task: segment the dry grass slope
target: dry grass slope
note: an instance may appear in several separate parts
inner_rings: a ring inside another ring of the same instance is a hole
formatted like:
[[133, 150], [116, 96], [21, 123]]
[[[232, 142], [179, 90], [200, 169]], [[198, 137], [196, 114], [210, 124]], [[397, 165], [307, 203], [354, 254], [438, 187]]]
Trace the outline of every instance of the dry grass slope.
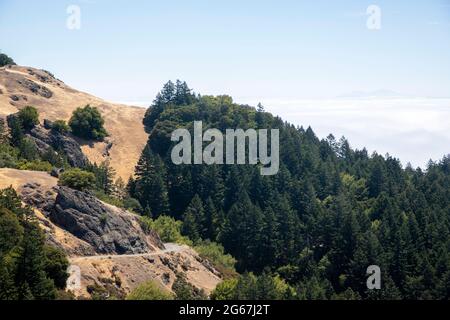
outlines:
[[[28, 67], [16, 66], [0, 68], [0, 117], [16, 112], [25, 106], [30, 105], [34, 106], [39, 110], [41, 119], [58, 120], [56, 119], [68, 120], [75, 109], [90, 104], [98, 108], [105, 119], [105, 126], [110, 135], [105, 142], [99, 142], [91, 144], [84, 143], [82, 149], [91, 161], [99, 163], [105, 160], [109, 160], [112, 166], [116, 171], [118, 177], [122, 177], [126, 182], [133, 173], [135, 166], [148, 137], [144, 130], [142, 122], [145, 112], [144, 108], [135, 107], [111, 103], [98, 98], [86, 93], [75, 90], [71, 88], [45, 71]], [[107, 146], [112, 142], [112, 147]]]
[[25, 171], [13, 169], [5, 168], [0, 168], [0, 189], [4, 189], [11, 186], [18, 191], [22, 186], [28, 182], [33, 182], [38, 183], [44, 187], [50, 189], [57, 185], [57, 179], [51, 176], [45, 172], [29, 171]]

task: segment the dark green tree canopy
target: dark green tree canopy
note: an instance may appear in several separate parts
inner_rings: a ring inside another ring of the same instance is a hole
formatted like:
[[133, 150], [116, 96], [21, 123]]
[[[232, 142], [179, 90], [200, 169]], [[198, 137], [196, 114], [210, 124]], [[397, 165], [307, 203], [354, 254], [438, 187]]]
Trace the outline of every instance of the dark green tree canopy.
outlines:
[[[332, 135], [320, 140], [311, 127], [296, 127], [266, 112], [261, 105], [257, 108], [234, 103], [230, 96], [210, 96], [192, 95], [182, 81], [166, 83], [145, 115], [144, 123], [151, 137], [141, 157], [130, 192], [143, 205], [183, 221], [182, 231], [197, 242], [208, 239], [218, 242], [237, 259], [236, 267], [238, 272], [253, 271], [257, 277], [247, 275], [237, 282], [224, 284], [217, 296], [225, 296], [231, 292], [236, 292], [233, 298], [257, 297], [260, 289], [261, 296], [274, 297], [272, 273], [278, 273], [291, 288], [287, 294], [302, 299], [381, 299], [386, 298], [449, 299], [450, 260], [448, 252], [450, 247], [450, 156], [438, 162], [431, 162], [426, 170], [403, 168], [399, 160], [388, 155], [368, 154], [367, 149], [355, 150], [346, 138], [337, 139]], [[229, 128], [280, 129], [280, 169], [277, 175], [262, 178], [256, 166], [204, 165], [173, 165], [170, 156], [171, 145], [170, 134], [176, 127], [192, 130], [193, 121], [203, 121], [203, 128], [217, 128], [222, 131]], [[385, 285], [377, 294], [366, 288], [366, 268], [370, 265], [380, 265]], [[157, 207], [163, 203], [164, 211]]]
[[83, 108], [77, 108], [74, 112], [72, 116], [69, 121], [69, 125], [71, 129], [73, 134], [79, 137], [90, 140], [102, 140], [108, 135], [104, 126], [104, 120], [96, 107], [92, 107], [88, 105]]
[[31, 208], [22, 205], [21, 200], [13, 188], [8, 188], [0, 191], [0, 300], [48, 300], [57, 298], [57, 289], [64, 290], [68, 276], [66, 271], [69, 264], [64, 252], [59, 249], [47, 246], [45, 242], [45, 236], [35, 219]]
[[82, 191], [93, 188], [95, 186], [96, 180], [94, 173], [90, 172], [78, 168], [74, 168], [63, 172], [60, 176], [59, 183], [60, 185], [69, 187], [77, 190]]
[[26, 106], [18, 112], [17, 117], [18, 118], [23, 129], [28, 130], [32, 129], [32, 128], [38, 124], [39, 124], [39, 116], [38, 112], [36, 108], [31, 106]]
[[13, 59], [6, 55], [7, 54], [0, 53], [0, 67], [2, 67], [8, 65], [14, 65], [16, 64]]

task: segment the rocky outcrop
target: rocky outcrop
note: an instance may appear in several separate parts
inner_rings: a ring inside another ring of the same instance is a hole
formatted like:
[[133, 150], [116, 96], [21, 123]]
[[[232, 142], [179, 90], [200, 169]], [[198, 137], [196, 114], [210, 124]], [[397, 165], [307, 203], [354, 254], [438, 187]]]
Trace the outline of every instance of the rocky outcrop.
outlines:
[[[52, 130], [52, 122], [48, 120], [44, 120], [44, 126], [40, 125], [36, 125], [33, 129], [27, 131], [26, 135], [34, 141], [39, 153], [43, 155], [50, 149], [56, 152], [63, 152], [66, 157], [69, 164], [73, 167], [86, 167], [89, 163], [88, 159], [82, 151], [80, 144], [74, 139], [70, 133]], [[10, 125], [13, 118], [18, 116], [16, 114], [12, 114], [7, 116], [8, 125]]]
[[139, 217], [133, 214], [102, 202], [89, 194], [57, 186], [57, 180], [44, 172], [24, 171], [0, 168], [0, 184], [5, 188], [11, 185], [21, 194], [22, 200], [33, 208], [36, 220], [44, 232], [47, 244], [63, 249], [68, 256], [72, 269], [81, 271], [81, 286], [68, 284], [68, 288], [80, 299], [89, 298], [92, 288], [97, 288], [113, 297], [119, 298], [127, 294], [141, 284], [151, 280], [160, 282], [170, 292], [181, 275], [195, 291], [211, 292], [222, 279], [221, 274], [206, 260], [201, 257], [191, 248], [174, 244], [166, 244], [165, 248], [156, 234], [151, 231], [144, 231], [138, 222]]
[[48, 99], [52, 97], [53, 96], [53, 92], [44, 86], [42, 86], [29, 79], [21, 79], [16, 81], [19, 83], [19, 84], [33, 93], [41, 96]]
[[32, 207], [37, 209], [43, 212], [49, 212], [53, 209], [56, 195], [58, 187], [47, 188], [43, 188], [39, 183], [32, 182], [24, 184], [21, 188], [21, 197], [24, 202]]
[[84, 155], [78, 142], [67, 133], [62, 133], [52, 130], [48, 130], [41, 126], [37, 126], [28, 133], [29, 137], [33, 139], [36, 144], [40, 153], [44, 154], [50, 147], [55, 150], [61, 150], [65, 154], [70, 165], [74, 167], [85, 167], [88, 163], [88, 158]]
[[105, 254], [131, 254], [146, 253], [155, 250], [155, 248], [165, 248], [159, 237], [155, 232], [151, 231], [145, 232], [141, 227], [137, 216], [126, 211], [103, 203], [93, 196], [87, 193], [78, 191], [65, 187], [59, 187], [54, 205], [49, 215], [50, 220], [57, 225], [71, 233], [78, 238], [92, 245], [98, 253]]

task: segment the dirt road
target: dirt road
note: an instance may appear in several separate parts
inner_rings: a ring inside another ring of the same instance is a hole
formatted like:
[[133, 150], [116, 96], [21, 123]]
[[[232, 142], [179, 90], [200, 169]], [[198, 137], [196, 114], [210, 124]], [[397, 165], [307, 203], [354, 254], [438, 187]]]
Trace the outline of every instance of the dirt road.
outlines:
[[77, 261], [96, 260], [109, 259], [113, 258], [115, 259], [119, 258], [142, 257], [148, 257], [162, 255], [169, 253], [175, 253], [184, 251], [188, 247], [172, 243], [164, 243], [165, 249], [156, 251], [149, 253], [135, 254], [113, 255], [103, 255], [87, 256], [73, 257], [68, 259], [73, 266]]

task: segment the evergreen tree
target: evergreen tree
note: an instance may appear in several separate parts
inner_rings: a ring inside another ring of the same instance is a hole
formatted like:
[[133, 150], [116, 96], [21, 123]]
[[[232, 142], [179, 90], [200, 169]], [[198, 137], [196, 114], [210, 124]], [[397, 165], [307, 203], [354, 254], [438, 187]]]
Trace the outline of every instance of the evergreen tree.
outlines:
[[110, 195], [115, 191], [114, 179], [115, 175], [115, 169], [111, 167], [109, 161], [104, 161], [99, 165], [95, 164], [89, 167], [89, 171], [91, 171], [95, 176], [96, 183], [96, 187], [105, 194]]
[[9, 143], [8, 133], [8, 129], [6, 123], [4, 119], [0, 118], [0, 144], [5, 144]]
[[[194, 96], [183, 82], [167, 83], [147, 112], [144, 121], [151, 136], [136, 172], [138, 177], [130, 190], [143, 206], [154, 212], [154, 201], [167, 204], [167, 213], [178, 219], [183, 218], [185, 232], [195, 239], [208, 238], [221, 242], [226, 251], [237, 258], [237, 271], [250, 271], [256, 274], [225, 283], [216, 293], [222, 297], [235, 298], [258, 298], [257, 282], [264, 269], [275, 270], [297, 290], [287, 290], [286, 297], [305, 299], [389, 299], [407, 298], [424, 299], [448, 298], [448, 290], [450, 261], [448, 254], [450, 231], [450, 155], [438, 162], [430, 162], [426, 170], [409, 167], [404, 170], [398, 160], [388, 155], [368, 154], [366, 149], [354, 150], [344, 137], [337, 142], [333, 134], [320, 141], [311, 128], [296, 127], [264, 111], [260, 104], [257, 108], [237, 104], [228, 96]], [[276, 176], [261, 176], [257, 166], [199, 165], [174, 165], [170, 158], [170, 133], [176, 128], [192, 129], [193, 120], [202, 120], [205, 128], [218, 128], [223, 131], [230, 128], [251, 128], [280, 129], [280, 170]], [[369, 265], [379, 265], [382, 271], [382, 289], [374, 291], [366, 288], [366, 270]], [[260, 279], [263, 296], [271, 296], [271, 287], [275, 278], [269, 280], [268, 272]], [[201, 201], [204, 210], [197, 210]]]
[[206, 231], [203, 237], [206, 239], [209, 239], [213, 241], [217, 240], [219, 234], [223, 223], [222, 219], [223, 219], [217, 210], [212, 199], [209, 197], [206, 202], [205, 209], [205, 221]]
[[199, 241], [201, 238], [206, 236], [207, 229], [205, 229], [206, 223], [206, 218], [204, 209], [202, 201], [198, 195], [195, 195], [187, 209], [184, 215], [183, 224], [182, 230], [184, 235], [188, 236], [189, 238], [195, 242]]
[[11, 140], [11, 144], [14, 146], [18, 147], [21, 143], [24, 137], [24, 130], [21, 123], [17, 117], [13, 116], [8, 118], [8, 125], [10, 129]]
[[42, 300], [55, 299], [56, 293], [53, 281], [48, 278], [45, 272], [45, 264], [46, 260], [44, 252], [44, 238], [38, 226], [33, 222], [26, 222], [24, 225], [24, 237], [18, 259], [18, 267], [16, 273], [16, 285], [18, 289], [18, 300], [27, 300], [33, 297], [33, 299]]
[[182, 82], [179, 80], [176, 81], [175, 90], [175, 94], [174, 101], [176, 105], [188, 105], [192, 103], [194, 98], [192, 94], [191, 93], [191, 89], [188, 87], [186, 82]]
[[259, 247], [261, 244], [260, 239], [263, 226], [262, 213], [260, 208], [252, 203], [247, 193], [243, 192], [237, 202], [231, 208], [227, 215], [221, 240], [224, 245], [225, 249], [237, 258], [238, 262], [237, 266], [239, 270], [251, 270], [260, 267], [257, 263], [258, 259]]
[[142, 206], [149, 209], [155, 217], [168, 213], [169, 206], [167, 189], [165, 180], [166, 178], [166, 173], [164, 165], [160, 157], [151, 151], [148, 145], [144, 150], [136, 168], [136, 198], [141, 202]]

